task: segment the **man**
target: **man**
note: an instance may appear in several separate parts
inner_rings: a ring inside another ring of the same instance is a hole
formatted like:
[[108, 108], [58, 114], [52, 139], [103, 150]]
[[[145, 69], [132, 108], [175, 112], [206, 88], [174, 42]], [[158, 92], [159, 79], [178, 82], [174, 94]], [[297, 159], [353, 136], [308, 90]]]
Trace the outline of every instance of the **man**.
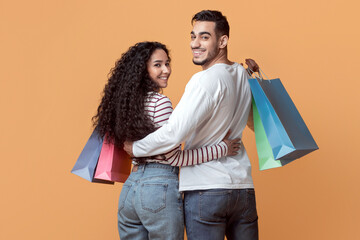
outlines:
[[[191, 35], [191, 46], [194, 64], [202, 66], [203, 71], [197, 73], [191, 78], [186, 87], [185, 92], [169, 119], [168, 123], [143, 139], [125, 147], [127, 151], [138, 157], [142, 157], [161, 154], [169, 151], [184, 141], [186, 150], [219, 143], [230, 129], [231, 131], [230, 139], [241, 137], [248, 120], [251, 107], [251, 93], [248, 81], [248, 73], [241, 65], [230, 61], [227, 56], [227, 46], [229, 38], [229, 27], [226, 17], [219, 12], [205, 10], [195, 14], [192, 20], [193, 28]], [[237, 156], [229, 156], [206, 163], [182, 168], [180, 174], [180, 191], [184, 192], [185, 219], [187, 236], [189, 240], [211, 240], [224, 239], [225, 234], [228, 240], [237, 239], [247, 240], [258, 239], [258, 230], [254, 188], [251, 173], [251, 165], [243, 144]], [[253, 61], [248, 59], [247, 63], [252, 70], [257, 71], [259, 66]]]

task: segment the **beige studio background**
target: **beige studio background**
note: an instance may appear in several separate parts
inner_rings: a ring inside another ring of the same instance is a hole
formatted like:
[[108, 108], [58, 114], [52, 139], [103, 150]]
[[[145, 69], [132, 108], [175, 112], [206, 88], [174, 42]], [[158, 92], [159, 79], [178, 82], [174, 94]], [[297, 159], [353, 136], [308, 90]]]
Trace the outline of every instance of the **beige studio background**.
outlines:
[[138, 41], [155, 40], [165, 43], [171, 50], [173, 72], [168, 88], [164, 91], [176, 105], [189, 78], [201, 68], [192, 65], [189, 44], [191, 27], [190, 20], [194, 13], [204, 9], [218, 9], [227, 16], [231, 26], [229, 51], [231, 59], [240, 62], [249, 57], [256, 59], [268, 76], [281, 78], [321, 149], [282, 168], [259, 172], [253, 132], [245, 131], [244, 140], [253, 164], [253, 173], [257, 196], [261, 240], [274, 240], [357, 239], [360, 209], [359, 176], [360, 161], [359, 152], [359, 81], [357, 72], [359, 64], [359, 2], [354, 0], [307, 0], [297, 1], [277, 0], [237, 1], [188, 0], [178, 1], [172, 0], [134, 1], [118, 0], [8, 1], [0, 0], [0, 113], [1, 186], [0, 239], [118, 239], [116, 220], [117, 203], [122, 184], [110, 186], [90, 183], [69, 172], [92, 131], [90, 119], [95, 113], [109, 70], [124, 51]]

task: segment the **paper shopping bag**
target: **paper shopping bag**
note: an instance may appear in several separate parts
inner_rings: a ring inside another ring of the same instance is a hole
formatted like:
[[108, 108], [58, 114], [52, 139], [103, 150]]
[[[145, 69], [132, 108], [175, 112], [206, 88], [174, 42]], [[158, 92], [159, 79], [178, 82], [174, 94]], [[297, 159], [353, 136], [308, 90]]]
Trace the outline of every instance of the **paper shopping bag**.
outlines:
[[130, 173], [131, 169], [131, 157], [121, 148], [116, 147], [112, 142], [107, 139], [103, 143], [99, 159], [97, 168], [95, 174], [95, 178], [101, 180], [106, 180], [120, 182], [125, 182]]
[[259, 163], [259, 168], [260, 170], [264, 170], [273, 168], [280, 167], [290, 162], [291, 161], [287, 161], [283, 160], [283, 161], [275, 159], [273, 154], [272, 149], [268, 140], [259, 114], [254, 100], [252, 100], [253, 114], [254, 126], [256, 145], [258, 155]]
[[96, 179], [94, 179], [94, 175], [95, 171], [98, 161], [103, 142], [103, 140], [99, 135], [96, 129], [95, 129], [91, 135], [76, 162], [71, 172], [91, 182], [113, 184], [113, 182]]
[[319, 148], [318, 147], [306, 125], [290, 97], [279, 79], [265, 80], [258, 78], [254, 79], [249, 79], [249, 81], [252, 93], [258, 112], [275, 159], [278, 160], [293, 160], [301, 157]]

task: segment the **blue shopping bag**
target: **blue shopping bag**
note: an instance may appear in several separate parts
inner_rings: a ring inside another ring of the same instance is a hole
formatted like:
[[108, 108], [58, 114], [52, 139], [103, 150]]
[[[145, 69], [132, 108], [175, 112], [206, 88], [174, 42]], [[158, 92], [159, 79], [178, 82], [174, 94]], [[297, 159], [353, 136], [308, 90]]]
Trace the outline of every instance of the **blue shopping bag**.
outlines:
[[253, 79], [249, 79], [249, 82], [254, 100], [262, 123], [268, 140], [273, 152], [274, 158], [285, 164], [289, 161], [297, 159], [319, 148], [318, 147], [295, 105], [288, 94], [280, 80], [281, 79], [263, 80], [261, 76]]
[[273, 154], [272, 149], [267, 138], [266, 134], [255, 103], [254, 99], [252, 99], [253, 118], [254, 122], [254, 127], [255, 137], [259, 163], [259, 168], [260, 170], [264, 170], [273, 168], [280, 167], [290, 162], [291, 161], [286, 161], [280, 162], [283, 160], [277, 160], [275, 159]]
[[95, 179], [94, 176], [96, 168], [102, 147], [103, 143], [103, 139], [99, 135], [96, 128], [91, 135], [76, 162], [71, 172], [91, 182], [101, 183], [114, 184], [114, 182], [110, 181]]

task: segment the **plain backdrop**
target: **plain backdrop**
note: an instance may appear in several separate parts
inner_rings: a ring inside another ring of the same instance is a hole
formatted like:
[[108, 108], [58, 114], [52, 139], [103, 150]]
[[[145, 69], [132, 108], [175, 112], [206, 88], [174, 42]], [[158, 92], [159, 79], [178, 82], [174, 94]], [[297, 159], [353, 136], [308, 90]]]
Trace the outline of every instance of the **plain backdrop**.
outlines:
[[202, 68], [192, 65], [189, 45], [191, 26], [190, 21], [194, 13], [204, 9], [217, 9], [227, 16], [231, 27], [229, 47], [229, 58], [240, 63], [246, 58], [254, 58], [270, 78], [280, 77], [318, 144], [320, 149], [282, 168], [259, 172], [254, 134], [247, 129], [243, 139], [252, 162], [261, 240], [339, 240], [352, 240], [358, 237], [360, 207], [359, 174], [360, 163], [359, 152], [359, 80], [358, 75], [360, 50], [359, 15], [359, 2], [355, 0], [255, 0], [251, 1], [235, 0], [230, 1], [200, 0], [142, 0], [62, 0], [0, 1], [0, 142], [1, 158], [0, 239], [89, 239], [118, 239], [116, 214], [118, 198], [123, 184], [105, 185], [90, 183], [71, 173], [70, 171], [92, 131], [91, 117], [95, 114], [108, 73], [122, 53], [137, 42], [147, 40], [164, 42], [171, 51], [173, 73], [164, 92], [176, 106], [190, 77]]

